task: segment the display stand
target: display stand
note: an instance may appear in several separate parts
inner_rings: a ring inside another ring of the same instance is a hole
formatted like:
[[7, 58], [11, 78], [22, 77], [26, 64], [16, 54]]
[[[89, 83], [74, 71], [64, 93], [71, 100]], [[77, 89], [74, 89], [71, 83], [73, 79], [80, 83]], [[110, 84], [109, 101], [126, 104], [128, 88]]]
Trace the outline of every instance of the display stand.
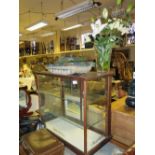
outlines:
[[88, 154], [93, 154], [111, 139], [111, 93], [112, 73], [110, 72], [96, 73], [98, 72], [90, 72], [85, 74], [77, 75], [62, 75], [54, 74], [47, 72], [34, 72], [35, 77], [37, 85], [37, 89], [39, 97], [40, 107], [40, 112], [43, 120], [47, 129], [50, 131], [61, 140], [75, 152], [80, 155], [81, 154], [87, 155]]

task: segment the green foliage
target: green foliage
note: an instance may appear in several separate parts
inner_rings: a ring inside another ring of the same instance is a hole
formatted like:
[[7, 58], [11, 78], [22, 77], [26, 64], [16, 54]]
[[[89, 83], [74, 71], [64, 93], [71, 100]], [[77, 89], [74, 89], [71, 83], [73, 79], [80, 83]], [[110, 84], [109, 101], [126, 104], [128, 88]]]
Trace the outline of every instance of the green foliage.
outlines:
[[[108, 16], [108, 18], [105, 18], [107, 12], [105, 11], [108, 11], [105, 7], [102, 12], [101, 23], [105, 23], [105, 26], [102, 26], [100, 23], [100, 27], [103, 27], [99, 33], [95, 35], [95, 39], [94, 43], [96, 50], [97, 48], [98, 56], [98, 61], [99, 67], [103, 70], [108, 70], [110, 67], [110, 63], [111, 53], [113, 46], [117, 44], [117, 45], [122, 43], [124, 38], [124, 34], [125, 34], [129, 31], [129, 27], [131, 22], [131, 18], [130, 14], [134, 8], [134, 5], [131, 3], [129, 3], [126, 10], [125, 9], [125, 13], [122, 17], [114, 18], [110, 17], [112, 16]], [[116, 0], [116, 2], [117, 6], [121, 6], [123, 2], [123, 0]], [[94, 21], [93, 19], [93, 23], [95, 23]]]
[[134, 4], [133, 3], [129, 3], [127, 7], [126, 12], [129, 13], [134, 9]]
[[121, 5], [123, 2], [123, 0], [116, 0], [116, 4], [119, 5]]

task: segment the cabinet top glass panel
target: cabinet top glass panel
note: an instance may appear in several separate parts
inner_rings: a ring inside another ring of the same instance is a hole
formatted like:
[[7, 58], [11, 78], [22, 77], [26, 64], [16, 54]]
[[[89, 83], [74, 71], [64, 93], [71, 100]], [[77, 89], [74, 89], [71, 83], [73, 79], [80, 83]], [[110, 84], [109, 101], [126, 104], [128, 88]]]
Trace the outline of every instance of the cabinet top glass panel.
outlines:
[[89, 72], [85, 74], [78, 74], [68, 75], [54, 74], [47, 71], [41, 72], [34, 71], [34, 74], [50, 76], [58, 77], [63, 78], [77, 79], [82, 80], [88, 80], [86, 81], [91, 80], [97, 80], [104, 77], [111, 76], [114, 74], [111, 72]]

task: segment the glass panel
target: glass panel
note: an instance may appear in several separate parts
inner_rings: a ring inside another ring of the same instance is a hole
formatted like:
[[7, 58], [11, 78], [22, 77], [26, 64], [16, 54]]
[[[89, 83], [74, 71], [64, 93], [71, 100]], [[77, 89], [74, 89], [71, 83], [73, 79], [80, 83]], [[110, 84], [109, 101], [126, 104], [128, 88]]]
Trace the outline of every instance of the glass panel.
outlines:
[[84, 151], [84, 135], [82, 117], [81, 111], [80, 96], [80, 82], [75, 80], [72, 80], [68, 78], [63, 78], [63, 79], [50, 76], [42, 75], [37, 75], [38, 83], [38, 88], [40, 107], [40, 111], [41, 113], [47, 129], [48, 129], [56, 135], [63, 139], [77, 148], [82, 151]]
[[71, 118], [69, 119], [77, 119], [74, 121], [80, 120], [78, 121], [82, 121], [82, 104], [80, 102], [80, 81], [76, 80], [65, 79], [64, 84], [64, 93], [65, 91], [64, 95], [65, 111], [65, 115], [69, 117]]
[[106, 138], [105, 134], [105, 112], [106, 104], [105, 87], [105, 79], [100, 79], [102, 80], [94, 81], [88, 81], [87, 84], [87, 143], [87, 150], [89, 151], [93, 148], [103, 140]]
[[61, 90], [60, 79], [58, 78], [52, 78], [51, 76], [39, 75], [38, 76], [38, 91], [39, 95], [40, 111], [42, 115], [42, 118], [45, 122], [55, 118], [59, 116], [63, 115], [63, 108], [61, 98]]

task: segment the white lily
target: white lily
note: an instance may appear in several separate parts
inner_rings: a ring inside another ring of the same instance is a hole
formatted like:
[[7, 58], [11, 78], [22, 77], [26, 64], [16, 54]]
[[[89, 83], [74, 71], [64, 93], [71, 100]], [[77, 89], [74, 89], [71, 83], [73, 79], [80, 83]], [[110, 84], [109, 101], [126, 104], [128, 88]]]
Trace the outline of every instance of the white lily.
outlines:
[[128, 34], [129, 32], [129, 28], [128, 27], [124, 27], [123, 24], [120, 24], [118, 28], [117, 26], [117, 30], [121, 32], [121, 35]]
[[105, 19], [107, 19], [108, 15], [108, 11], [107, 8], [104, 8], [102, 12], [102, 17]]
[[126, 27], [123, 27], [121, 31], [122, 33], [121, 32], [122, 35], [127, 34], [128, 34], [130, 29]]
[[115, 29], [114, 28], [114, 23], [113, 23], [109, 24], [110, 31], [111, 30]]
[[118, 20], [117, 19], [114, 23], [114, 28], [117, 29], [118, 29], [120, 25], [120, 21]]
[[102, 31], [105, 26], [106, 25], [102, 24], [100, 19], [99, 19], [97, 20], [96, 21], [96, 22], [91, 24], [92, 29], [93, 31], [93, 35], [92, 33], [93, 37], [94, 37]]
[[95, 36], [101, 32], [105, 27], [107, 24], [102, 24], [100, 19], [99, 18], [96, 22], [91, 24], [91, 27], [93, 31], [92, 35], [95, 39]]

